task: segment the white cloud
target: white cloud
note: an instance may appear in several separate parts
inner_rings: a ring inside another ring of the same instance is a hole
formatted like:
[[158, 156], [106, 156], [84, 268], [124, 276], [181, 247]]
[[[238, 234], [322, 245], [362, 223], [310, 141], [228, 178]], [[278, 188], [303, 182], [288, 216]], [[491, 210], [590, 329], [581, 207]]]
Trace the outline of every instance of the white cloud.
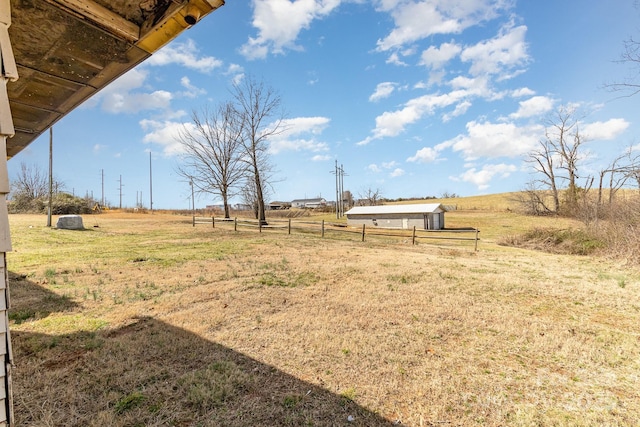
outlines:
[[395, 161], [391, 161], [387, 162], [382, 162], [380, 165], [376, 164], [372, 164], [368, 165], [366, 169], [374, 173], [380, 173], [384, 171], [394, 169], [390, 173], [390, 177], [395, 177], [403, 175], [405, 173], [402, 169], [397, 167], [398, 163]]
[[369, 97], [369, 101], [375, 102], [388, 97], [392, 94], [396, 87], [396, 83], [390, 82], [384, 82], [378, 84], [374, 93]]
[[225, 75], [233, 77], [232, 78], [232, 83], [235, 84], [239, 84], [245, 76], [243, 67], [237, 64], [232, 63], [228, 66], [226, 71], [224, 73]]
[[329, 155], [316, 155], [312, 157], [311, 160], [315, 162], [321, 162], [330, 160], [333, 158]]
[[391, 64], [401, 66], [408, 66], [408, 64], [400, 59], [400, 56], [395, 52], [389, 56], [385, 62], [388, 64]]
[[281, 124], [284, 130], [280, 135], [286, 137], [308, 132], [314, 134], [320, 134], [328, 126], [330, 119], [326, 117], [314, 116], [316, 117], [300, 117], [283, 120]]
[[443, 117], [443, 122], [447, 122], [451, 120], [452, 118], [460, 116], [466, 113], [466, 112], [472, 105], [473, 104], [469, 101], [463, 101], [456, 105], [455, 110], [450, 113], [444, 114]]
[[517, 171], [517, 166], [502, 163], [500, 164], [491, 164], [485, 165], [479, 170], [475, 168], [469, 169], [457, 177], [449, 177], [452, 179], [458, 181], [468, 182], [476, 185], [479, 190], [485, 190], [489, 187], [489, 183], [496, 177], [503, 179], [508, 178], [510, 174]]
[[427, 50], [423, 51], [419, 65], [424, 65], [433, 69], [440, 69], [449, 61], [458, 55], [462, 50], [460, 45], [453, 43], [444, 43], [439, 46], [441, 47], [430, 46]]
[[389, 162], [384, 162], [380, 165], [384, 168], [387, 169], [391, 169], [397, 166], [399, 164], [395, 161], [391, 161]]
[[146, 110], [160, 110], [169, 108], [173, 96], [170, 92], [160, 90], [146, 93], [142, 92], [133, 92], [143, 87], [148, 76], [148, 71], [137, 68], [131, 70], [116, 80], [91, 99], [87, 106], [89, 107], [99, 105], [103, 111], [114, 114], [123, 113], [134, 113]]
[[385, 51], [398, 48], [404, 45], [409, 44], [436, 34], [456, 34], [473, 25], [486, 21], [495, 17], [504, 9], [510, 7], [510, 1], [481, 0], [469, 1], [436, 0], [428, 1], [413, 1], [381, 0], [378, 6], [379, 10], [390, 13], [396, 26], [384, 39], [378, 40], [378, 50]]
[[102, 109], [107, 112], [115, 114], [120, 113], [134, 113], [146, 110], [160, 110], [169, 108], [173, 96], [170, 92], [159, 90], [149, 93], [124, 93], [112, 92], [105, 95], [102, 102]]
[[429, 163], [438, 160], [439, 156], [439, 150], [435, 149], [431, 147], [424, 147], [416, 152], [414, 156], [407, 158], [407, 162]]
[[198, 56], [199, 51], [194, 41], [189, 39], [182, 43], [172, 43], [165, 46], [151, 56], [144, 64], [155, 66], [165, 66], [171, 64], [176, 64], [205, 73], [209, 73], [215, 69], [222, 66], [223, 62], [211, 56]]
[[510, 96], [514, 98], [526, 97], [535, 95], [535, 91], [532, 90], [526, 87], [522, 87], [524, 88], [519, 88], [512, 91], [511, 90]]
[[435, 94], [429, 94], [410, 100], [399, 110], [383, 113], [376, 118], [376, 128], [372, 131], [373, 135], [359, 142], [358, 145], [365, 145], [376, 139], [396, 136], [403, 132], [406, 126], [416, 122], [421, 119], [424, 115], [429, 115], [434, 113], [435, 109], [442, 108], [455, 104], [470, 94], [467, 90], [460, 90], [441, 95]]
[[285, 49], [300, 50], [301, 48], [296, 45], [296, 40], [300, 32], [304, 29], [308, 29], [315, 19], [320, 19], [328, 15], [341, 4], [341, 0], [301, 0], [297, 1], [281, 0], [253, 0], [254, 7], [252, 24], [258, 31], [257, 37], [251, 37], [241, 48], [241, 52], [247, 59], [254, 59], [265, 58], [269, 53], [280, 54], [284, 53]]
[[[314, 152], [325, 151], [329, 149], [327, 143], [316, 141], [312, 136], [320, 135], [329, 123], [331, 119], [324, 117], [299, 117], [283, 120], [281, 124], [283, 131], [277, 135], [270, 138], [270, 151], [273, 155], [283, 151], [310, 151]], [[310, 134], [312, 138], [301, 138], [306, 134]]]
[[395, 177], [399, 177], [405, 174], [405, 172], [404, 170], [400, 168], [396, 168], [390, 173], [390, 177], [395, 178]]
[[269, 151], [272, 154], [277, 154], [284, 151], [309, 151], [313, 152], [326, 151], [329, 149], [327, 144], [323, 142], [319, 142], [312, 139], [295, 138], [297, 139], [271, 139]]
[[624, 119], [620, 118], [612, 119], [605, 122], [600, 121], [581, 125], [580, 133], [590, 140], [610, 140], [614, 139], [629, 127], [630, 123]]
[[206, 90], [197, 87], [193, 85], [188, 77], [185, 76], [181, 78], [181, 85], [187, 90], [180, 93], [181, 96], [188, 98], [195, 98], [198, 96], [206, 94]]
[[518, 157], [528, 152], [537, 144], [540, 137], [544, 135], [542, 126], [531, 126], [519, 127], [512, 123], [495, 123], [470, 121], [467, 125], [467, 135], [459, 135], [434, 147], [438, 150], [450, 147], [455, 151], [461, 151], [466, 161], [480, 158]]
[[146, 134], [143, 138], [143, 142], [148, 143], [154, 143], [163, 146], [163, 152], [167, 157], [182, 153], [182, 147], [178, 141], [178, 136], [183, 129], [187, 131], [195, 131], [192, 123], [185, 123], [170, 121], [160, 121], [147, 119], [143, 119], [139, 123]]
[[553, 108], [554, 104], [554, 99], [544, 96], [535, 96], [527, 100], [519, 102], [519, 107], [518, 111], [508, 116], [515, 119], [524, 118], [542, 115], [548, 112]]
[[529, 61], [525, 39], [527, 29], [526, 25], [516, 27], [506, 27], [502, 29], [500, 34], [496, 37], [487, 41], [483, 41], [473, 46], [465, 48], [460, 55], [462, 62], [471, 62], [470, 73], [474, 75], [497, 74], [504, 74], [506, 70], [523, 66]]

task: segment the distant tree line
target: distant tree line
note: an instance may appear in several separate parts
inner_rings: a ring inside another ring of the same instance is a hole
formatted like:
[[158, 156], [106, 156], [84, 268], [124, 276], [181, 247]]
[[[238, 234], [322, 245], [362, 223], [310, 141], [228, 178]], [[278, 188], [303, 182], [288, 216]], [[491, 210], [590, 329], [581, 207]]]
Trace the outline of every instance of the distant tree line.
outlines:
[[[47, 214], [49, 207], [49, 177], [37, 166], [31, 166], [21, 162], [19, 170], [11, 182], [10, 202], [8, 204], [9, 213], [36, 213]], [[80, 198], [64, 192], [64, 183], [54, 177], [52, 184], [51, 210], [53, 215], [74, 214], [91, 214], [96, 201], [88, 197]]]

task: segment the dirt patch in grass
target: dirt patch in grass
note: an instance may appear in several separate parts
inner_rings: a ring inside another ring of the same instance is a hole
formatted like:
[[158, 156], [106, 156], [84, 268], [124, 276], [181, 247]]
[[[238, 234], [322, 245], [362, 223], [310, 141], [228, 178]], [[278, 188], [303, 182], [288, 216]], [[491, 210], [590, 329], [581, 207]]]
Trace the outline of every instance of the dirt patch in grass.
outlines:
[[[82, 236], [30, 226], [29, 217], [11, 217], [15, 251], [9, 254], [9, 269], [21, 279], [12, 284], [12, 312], [31, 310], [40, 314], [12, 319], [15, 359], [14, 379], [17, 425], [204, 426], [294, 426], [459, 425], [504, 426], [554, 425], [569, 426], [634, 425], [640, 412], [640, 272], [586, 256], [539, 253], [483, 243], [480, 252], [398, 242], [363, 242], [191, 226], [190, 222], [171, 216], [105, 217], [100, 217], [100, 227]], [[62, 250], [42, 252], [44, 242]]]

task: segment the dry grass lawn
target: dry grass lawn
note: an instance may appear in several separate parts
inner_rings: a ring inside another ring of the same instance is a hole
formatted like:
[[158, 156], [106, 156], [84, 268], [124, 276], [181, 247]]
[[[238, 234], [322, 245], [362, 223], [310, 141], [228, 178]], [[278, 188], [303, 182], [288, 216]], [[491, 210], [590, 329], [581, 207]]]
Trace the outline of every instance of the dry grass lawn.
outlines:
[[547, 254], [497, 246], [495, 238], [525, 228], [526, 219], [507, 212], [493, 214], [488, 222], [481, 213], [459, 211], [447, 215], [448, 225], [481, 227], [483, 240], [477, 253], [469, 247], [412, 246], [401, 240], [351, 241], [277, 232], [191, 226], [191, 218], [157, 214], [108, 214], [84, 217], [87, 231], [48, 230], [43, 216], [10, 216], [14, 251], [8, 255], [12, 304], [10, 313], [15, 361], [13, 376], [17, 425], [63, 426], [380, 426], [398, 424], [413, 426], [637, 426], [640, 409], [640, 271], [596, 258]]

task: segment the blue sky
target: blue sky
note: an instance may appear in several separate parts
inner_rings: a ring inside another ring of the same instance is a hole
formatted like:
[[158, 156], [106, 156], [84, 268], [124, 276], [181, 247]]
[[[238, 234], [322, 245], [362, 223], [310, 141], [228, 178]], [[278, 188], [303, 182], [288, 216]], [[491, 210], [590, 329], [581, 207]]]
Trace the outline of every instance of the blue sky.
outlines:
[[[118, 206], [122, 179], [122, 206], [134, 206], [139, 197], [149, 207], [149, 158], [151, 153], [154, 208], [189, 208], [190, 188], [175, 172], [180, 149], [173, 135], [188, 120], [191, 113], [230, 99], [231, 83], [251, 74], [279, 92], [288, 118], [287, 132], [270, 141], [271, 159], [278, 172], [268, 200], [286, 201], [320, 196], [335, 200], [334, 166], [336, 159], [345, 169], [344, 187], [357, 196], [372, 188], [388, 198], [438, 196], [446, 192], [465, 196], [521, 190], [532, 177], [523, 156], [544, 136], [544, 122], [560, 105], [575, 105], [581, 113], [581, 132], [587, 137], [581, 175], [595, 174], [629, 145], [640, 149], [638, 115], [639, 97], [622, 97], [603, 88], [605, 84], [622, 81], [635, 71], [618, 62], [626, 39], [639, 36], [639, 11], [632, 0], [456, 0], [258, 0], [250, 1], [231, 0], [139, 66], [54, 125], [54, 173], [69, 192], [101, 198], [104, 171], [104, 197], [113, 205]], [[22, 162], [48, 169], [48, 132], [8, 162], [10, 176], [14, 176]], [[212, 196], [196, 198], [196, 208], [221, 202]]]

